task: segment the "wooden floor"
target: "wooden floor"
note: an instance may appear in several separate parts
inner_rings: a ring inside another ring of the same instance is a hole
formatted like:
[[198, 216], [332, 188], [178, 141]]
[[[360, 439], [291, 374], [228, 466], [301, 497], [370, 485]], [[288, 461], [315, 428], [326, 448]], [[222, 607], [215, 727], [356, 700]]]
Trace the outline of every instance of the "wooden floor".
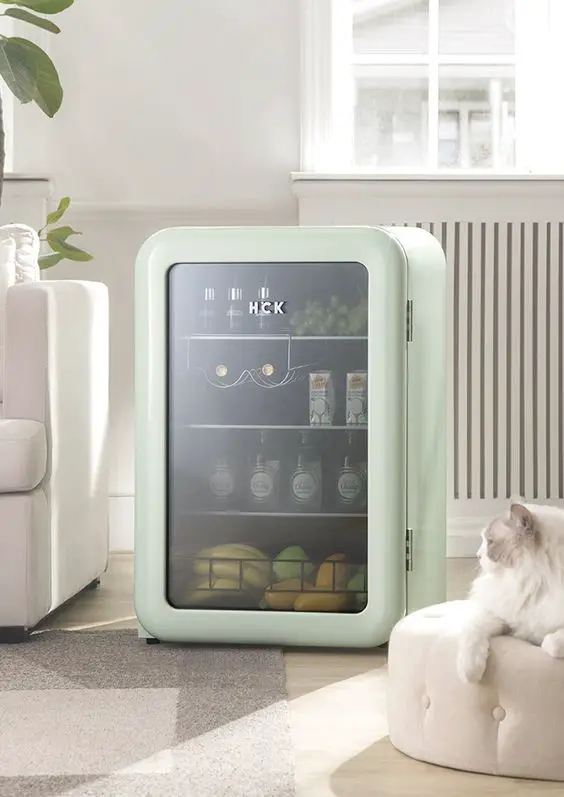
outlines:
[[[388, 742], [385, 715], [386, 660], [383, 651], [338, 652], [318, 651], [288, 651], [285, 655], [292, 727], [296, 756], [297, 796], [303, 797], [455, 797], [501, 796], [537, 797], [543, 793], [564, 795], [564, 785], [496, 778], [451, 771], [416, 762], [398, 753]], [[99, 630], [135, 627], [132, 594], [133, 566], [131, 554], [115, 554], [98, 590], [83, 593], [44, 623], [42, 627], [76, 629], [95, 624]], [[448, 597], [452, 599], [464, 597], [476, 565], [475, 559], [448, 561]]]

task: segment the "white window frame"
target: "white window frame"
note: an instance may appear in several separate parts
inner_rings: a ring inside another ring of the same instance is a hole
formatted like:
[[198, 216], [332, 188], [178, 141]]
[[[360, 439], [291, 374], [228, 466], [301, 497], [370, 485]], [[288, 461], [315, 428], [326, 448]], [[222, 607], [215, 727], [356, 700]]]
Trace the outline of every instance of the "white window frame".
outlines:
[[[322, 174], [342, 174], [357, 171], [353, 165], [354, 129], [354, 65], [405, 65], [426, 63], [429, 67], [429, 162], [433, 166], [425, 168], [425, 173], [444, 174], [437, 166], [438, 157], [439, 65], [514, 65], [516, 78], [517, 167], [511, 174], [564, 174], [564, 105], [549, 98], [559, 98], [561, 77], [564, 72], [564, 49], [560, 43], [564, 28], [564, 0], [516, 0], [516, 55], [444, 56], [439, 55], [438, 30], [439, 0], [429, 0], [429, 52], [426, 56], [400, 55], [353, 55], [352, 28], [352, 3], [348, 0], [301, 0], [302, 52], [302, 116], [301, 171]], [[504, 174], [493, 169], [489, 174]]]

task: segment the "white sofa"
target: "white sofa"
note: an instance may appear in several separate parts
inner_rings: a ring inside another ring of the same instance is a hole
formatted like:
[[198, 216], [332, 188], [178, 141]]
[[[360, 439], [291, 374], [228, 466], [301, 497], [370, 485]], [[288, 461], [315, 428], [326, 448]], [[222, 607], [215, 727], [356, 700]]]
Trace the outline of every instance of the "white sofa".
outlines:
[[98, 582], [108, 563], [108, 480], [107, 441], [108, 411], [108, 298], [106, 286], [96, 282], [44, 281], [13, 284], [7, 289], [4, 316], [4, 363], [0, 400], [0, 642], [26, 640], [30, 630], [51, 612], [83, 589]]

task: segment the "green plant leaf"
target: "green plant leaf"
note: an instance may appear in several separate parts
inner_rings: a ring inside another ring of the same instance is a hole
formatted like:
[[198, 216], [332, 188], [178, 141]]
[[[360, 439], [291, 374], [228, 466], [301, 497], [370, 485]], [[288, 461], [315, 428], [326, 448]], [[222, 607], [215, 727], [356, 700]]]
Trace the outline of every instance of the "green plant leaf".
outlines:
[[40, 269], [46, 269], [56, 265], [65, 257], [59, 253], [54, 253], [52, 254], [46, 255], [39, 257], [38, 262]]
[[33, 70], [35, 77], [35, 89], [32, 99], [46, 115], [52, 118], [60, 108], [63, 97], [63, 91], [57, 71], [51, 59], [42, 49], [32, 42], [19, 37], [12, 37], [2, 41], [4, 52], [10, 64], [21, 71], [25, 69], [27, 74]]
[[63, 216], [69, 207], [71, 203], [71, 199], [68, 197], [63, 197], [59, 202], [58, 206], [56, 210], [48, 214], [46, 223], [45, 227], [51, 225], [59, 221]]
[[2, 38], [0, 41], [0, 75], [17, 100], [23, 104], [33, 101], [36, 95], [37, 87], [36, 69], [34, 64], [27, 59], [23, 59], [15, 52], [9, 38]]
[[61, 227], [49, 230], [47, 234], [47, 240], [51, 246], [53, 242], [65, 242], [70, 235], [81, 235], [82, 233], [74, 230], [71, 226], [63, 226]]
[[14, 8], [9, 8], [2, 16], [14, 18], [31, 24], [55, 34], [60, 33], [60, 28], [54, 23], [48, 20], [38, 16], [24, 9]]
[[41, 14], [57, 14], [69, 8], [74, 2], [74, 0], [0, 0], [0, 3], [7, 5], [22, 7]]
[[55, 252], [60, 254], [65, 258], [74, 261], [86, 262], [92, 260], [93, 256], [81, 249], [70, 244], [65, 240], [60, 240], [56, 239], [51, 240], [48, 234], [48, 243]]

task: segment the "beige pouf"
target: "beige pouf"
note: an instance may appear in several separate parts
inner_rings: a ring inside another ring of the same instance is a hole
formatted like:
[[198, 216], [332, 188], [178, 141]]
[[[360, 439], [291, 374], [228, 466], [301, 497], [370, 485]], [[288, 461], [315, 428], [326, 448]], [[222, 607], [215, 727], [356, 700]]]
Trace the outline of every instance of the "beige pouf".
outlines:
[[499, 637], [492, 640], [490, 657], [484, 679], [478, 684], [466, 684], [459, 680], [456, 671], [457, 642], [456, 633], [465, 602], [457, 601], [423, 609], [404, 618], [394, 627], [389, 644], [389, 680], [388, 717], [390, 740], [397, 749], [415, 759], [456, 769], [490, 774], [547, 780], [564, 780], [564, 660], [554, 660], [539, 648], [511, 637]]

